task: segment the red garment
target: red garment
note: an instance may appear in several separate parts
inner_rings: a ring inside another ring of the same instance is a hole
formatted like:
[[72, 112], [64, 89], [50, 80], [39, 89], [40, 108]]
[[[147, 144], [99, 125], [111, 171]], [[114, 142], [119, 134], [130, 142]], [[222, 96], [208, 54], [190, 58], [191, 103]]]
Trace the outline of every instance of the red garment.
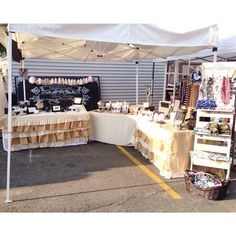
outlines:
[[229, 104], [230, 102], [230, 79], [225, 77], [223, 77], [223, 79], [221, 89], [221, 98], [224, 103], [225, 104]]

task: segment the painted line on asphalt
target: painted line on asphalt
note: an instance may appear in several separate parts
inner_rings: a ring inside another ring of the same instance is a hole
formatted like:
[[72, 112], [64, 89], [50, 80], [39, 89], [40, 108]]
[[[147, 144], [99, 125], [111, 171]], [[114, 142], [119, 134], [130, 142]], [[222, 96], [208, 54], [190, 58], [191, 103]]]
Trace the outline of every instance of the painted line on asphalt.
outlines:
[[143, 171], [152, 179], [163, 189], [173, 198], [176, 199], [181, 199], [182, 197], [169, 186], [164, 182], [150, 170], [146, 167], [130, 153], [125, 149], [121, 146], [117, 145], [115, 146], [127, 157], [133, 162]]

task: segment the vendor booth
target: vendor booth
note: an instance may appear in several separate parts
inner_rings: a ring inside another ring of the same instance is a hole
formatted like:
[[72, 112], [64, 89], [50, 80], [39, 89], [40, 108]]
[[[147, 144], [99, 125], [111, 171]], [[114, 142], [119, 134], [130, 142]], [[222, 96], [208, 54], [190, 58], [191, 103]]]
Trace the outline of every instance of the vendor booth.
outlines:
[[[106, 109], [116, 111], [105, 113], [100, 110], [90, 112], [82, 111], [76, 106], [66, 106], [71, 110], [62, 112], [61, 105], [53, 104], [50, 108], [51, 113], [45, 110], [35, 109], [33, 105], [28, 103], [26, 90], [27, 70], [22, 66], [22, 86], [24, 93], [20, 111], [16, 110], [12, 113], [12, 82], [8, 87], [8, 116], [3, 119], [4, 148], [8, 150], [7, 181], [7, 202], [10, 202], [10, 169], [11, 151], [26, 148], [44, 147], [86, 143], [90, 139], [113, 144], [126, 145], [132, 144], [163, 171], [163, 175], [169, 178], [176, 176], [185, 169], [188, 162], [188, 152], [191, 148], [191, 131], [186, 131], [168, 126], [150, 123], [150, 113], [145, 109], [139, 109], [131, 115], [127, 114], [129, 107], [124, 103], [120, 106], [116, 105], [112, 107], [105, 103]], [[7, 48], [8, 58], [8, 80], [12, 81], [12, 57], [12, 39], [17, 42], [18, 47], [21, 51], [24, 58], [36, 57], [40, 58], [100, 61], [123, 61], [132, 60], [136, 61], [167, 57], [171, 55], [179, 55], [191, 53], [215, 46], [217, 42], [217, 26], [215, 25], [187, 33], [182, 34], [169, 32], [152, 25], [124, 25], [120, 24], [72, 25], [53, 25], [13, 24], [8, 26]], [[54, 78], [47, 85], [47, 75], [43, 78], [32, 78], [33, 84], [36, 80], [39, 85], [29, 90], [35, 94], [32, 100], [40, 102], [37, 96], [43, 92], [47, 95], [55, 93], [49, 89], [48, 94], [43, 86], [57, 85], [59, 78]], [[79, 81], [74, 81], [73, 78], [68, 78], [67, 85], [72, 86], [82, 86]], [[85, 106], [87, 91], [85, 87], [82, 94], [86, 97], [81, 96], [79, 104]], [[188, 142], [186, 150], [181, 151], [180, 146], [184, 141]], [[84, 78], [84, 85], [94, 82]], [[136, 105], [138, 105], [138, 93], [136, 93]], [[78, 105], [74, 99], [72, 105]], [[32, 114], [21, 114], [25, 111]], [[181, 118], [178, 113], [176, 120]]]

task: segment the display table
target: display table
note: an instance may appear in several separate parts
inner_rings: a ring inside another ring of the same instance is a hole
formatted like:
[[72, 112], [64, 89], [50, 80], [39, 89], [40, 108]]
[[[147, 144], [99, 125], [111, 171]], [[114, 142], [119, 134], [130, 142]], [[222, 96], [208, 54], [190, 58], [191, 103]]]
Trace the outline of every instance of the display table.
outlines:
[[[70, 145], [86, 144], [89, 139], [110, 144], [128, 146], [132, 145], [154, 164], [160, 170], [160, 174], [167, 178], [183, 177], [184, 172], [189, 166], [189, 152], [193, 147], [193, 135], [191, 130], [176, 130], [172, 125], [168, 124], [160, 125], [160, 124], [148, 121], [145, 117], [123, 114], [116, 114], [104, 112], [102, 113], [93, 111], [91, 112], [69, 112], [47, 113], [19, 116], [12, 116], [12, 151], [35, 148], [46, 147], [54, 147]], [[3, 130], [3, 144], [4, 150], [7, 150], [7, 115], [2, 118]]]
[[137, 127], [135, 131], [135, 149], [139, 150], [142, 154], [144, 156], [150, 160], [160, 171], [160, 175], [169, 178], [183, 177], [184, 171], [188, 168], [190, 163], [189, 152], [193, 147], [194, 138], [191, 130], [176, 130], [172, 125], [168, 124], [161, 125], [153, 122], [141, 122], [137, 122]]
[[[34, 114], [19, 116], [12, 116], [12, 151], [18, 151], [16, 150], [26, 149], [46, 147], [54, 147], [70, 145], [85, 144], [87, 143], [89, 137], [90, 127], [90, 117], [88, 112], [54, 112], [50, 113], [46, 113]], [[2, 129], [3, 137], [3, 144], [4, 150], [7, 150], [7, 141], [8, 137], [7, 122], [7, 116], [5, 115], [2, 120], [3, 130]]]
[[134, 138], [133, 134], [136, 127], [136, 118], [134, 115], [122, 114], [117, 114], [105, 112], [99, 112], [91, 111], [93, 112], [89, 112], [91, 116], [91, 134], [90, 139], [93, 140], [106, 143], [117, 145], [129, 146], [134, 144]]

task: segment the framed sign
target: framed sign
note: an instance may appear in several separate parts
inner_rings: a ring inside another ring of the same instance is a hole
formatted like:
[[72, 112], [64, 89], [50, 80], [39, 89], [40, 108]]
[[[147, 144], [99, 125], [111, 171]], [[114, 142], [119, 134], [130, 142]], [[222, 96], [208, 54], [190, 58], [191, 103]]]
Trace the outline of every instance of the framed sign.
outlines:
[[27, 111], [29, 114], [33, 114], [36, 110], [36, 107], [29, 107], [28, 106]]
[[74, 104], [81, 104], [82, 100], [82, 98], [80, 97], [74, 97]]
[[56, 105], [58, 106], [53, 106], [52, 109], [53, 112], [56, 112], [61, 111], [60, 105]]

